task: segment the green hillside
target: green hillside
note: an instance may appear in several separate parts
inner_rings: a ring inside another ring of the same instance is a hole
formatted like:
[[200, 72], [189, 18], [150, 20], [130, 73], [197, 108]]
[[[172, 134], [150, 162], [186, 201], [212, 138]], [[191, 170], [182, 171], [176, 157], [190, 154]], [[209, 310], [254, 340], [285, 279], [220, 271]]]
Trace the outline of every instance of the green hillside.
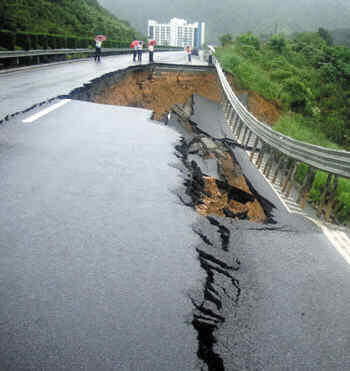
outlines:
[[110, 39], [121, 40], [126, 40], [133, 39], [137, 36], [135, 30], [130, 26], [128, 22], [118, 19], [101, 6], [96, 0], [0, 0], [0, 28], [17, 32], [20, 31], [40, 33], [55, 34], [73, 35], [81, 37], [90, 37], [96, 34], [106, 34]]
[[[230, 72], [233, 76], [236, 86], [246, 90], [256, 92], [279, 108], [281, 116], [278, 122], [273, 125], [274, 129], [298, 140], [326, 147], [342, 150], [350, 150], [350, 48], [343, 46], [334, 46], [330, 34], [327, 30], [320, 28], [318, 33], [307, 32], [301, 33], [288, 38], [283, 35], [274, 35], [264, 43], [256, 36], [250, 33], [240, 35], [234, 42], [229, 34], [223, 35], [220, 39], [224, 45], [217, 49], [216, 54], [226, 71]], [[338, 208], [336, 213], [338, 220], [350, 220], [350, 179], [340, 179], [337, 196]], [[320, 202], [322, 193], [327, 180], [327, 174], [318, 171], [310, 196], [316, 204]], [[302, 184], [306, 171], [306, 166], [298, 167], [297, 179]]]

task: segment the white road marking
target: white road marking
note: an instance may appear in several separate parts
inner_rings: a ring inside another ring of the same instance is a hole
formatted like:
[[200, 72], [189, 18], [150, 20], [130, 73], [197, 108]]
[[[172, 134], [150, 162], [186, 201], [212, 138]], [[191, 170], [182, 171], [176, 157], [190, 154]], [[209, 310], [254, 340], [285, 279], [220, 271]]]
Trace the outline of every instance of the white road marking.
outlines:
[[62, 106], [71, 101], [71, 99], [64, 99], [59, 102], [39, 112], [38, 112], [31, 116], [21, 121], [24, 123], [31, 123], [40, 118], [57, 109]]

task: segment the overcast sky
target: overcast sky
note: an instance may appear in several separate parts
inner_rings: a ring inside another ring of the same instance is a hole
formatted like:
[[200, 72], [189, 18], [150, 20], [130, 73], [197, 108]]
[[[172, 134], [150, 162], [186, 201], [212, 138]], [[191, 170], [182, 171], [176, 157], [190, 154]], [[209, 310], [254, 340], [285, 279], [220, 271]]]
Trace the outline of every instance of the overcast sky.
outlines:
[[145, 32], [147, 28], [147, 19], [166, 21], [173, 17], [184, 18], [190, 21], [203, 21], [207, 23], [208, 33], [208, 39], [215, 40], [220, 34], [227, 33], [239, 34], [243, 32], [252, 31], [260, 33], [269, 32], [274, 29], [275, 25], [279, 25], [277, 30], [286, 32], [291, 31], [316, 30], [320, 27], [332, 29], [350, 27], [350, 0], [220, 0], [214, 1], [202, 0], [99, 0], [100, 4], [107, 8], [120, 18], [128, 21], [141, 32]]

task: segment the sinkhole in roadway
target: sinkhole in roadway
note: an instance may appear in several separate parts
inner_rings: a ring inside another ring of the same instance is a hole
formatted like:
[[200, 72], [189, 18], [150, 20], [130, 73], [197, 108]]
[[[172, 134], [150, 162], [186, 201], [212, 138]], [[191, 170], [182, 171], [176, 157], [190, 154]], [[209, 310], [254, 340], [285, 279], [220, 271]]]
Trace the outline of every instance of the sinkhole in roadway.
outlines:
[[219, 103], [220, 97], [220, 93], [216, 84], [216, 75], [209, 69], [200, 68], [200, 69], [175, 70], [170, 68], [144, 68], [142, 69], [131, 70], [124, 74], [114, 83], [102, 86], [102, 90], [98, 91], [92, 100], [97, 103], [136, 107], [149, 109], [153, 111], [155, 120], [162, 120], [166, 116], [170, 109], [175, 104], [185, 104], [194, 93]]
[[[200, 288], [194, 288], [186, 293], [193, 307], [192, 315], [190, 321], [197, 334], [198, 345], [197, 354], [201, 368], [211, 371], [222, 371], [232, 368], [229, 360], [224, 360], [225, 350], [220, 347], [221, 339], [217, 331], [225, 324], [233, 327], [237, 324], [231, 323], [231, 314], [238, 311], [241, 301], [247, 294], [243, 292], [240, 282], [240, 258], [235, 253], [237, 222], [250, 223], [270, 223], [272, 204], [258, 194], [245, 176], [236, 159], [234, 149], [236, 145], [233, 140], [225, 142], [226, 136], [219, 135], [227, 124], [220, 103], [220, 92], [217, 85], [215, 69], [211, 68], [169, 67], [164, 66], [135, 66], [108, 74], [71, 93], [71, 98], [89, 101], [96, 103], [150, 109], [153, 113], [153, 119], [175, 129], [182, 136], [173, 147], [178, 161], [171, 165], [178, 169], [183, 181], [181, 186], [173, 190], [182, 204], [195, 210], [199, 214], [191, 229], [199, 237], [194, 247], [198, 256], [198, 261], [205, 275]], [[172, 113], [169, 118], [168, 113], [174, 110], [174, 105], [188, 115], [183, 116]]]
[[[146, 66], [134, 66], [105, 75], [72, 92], [71, 96], [77, 99], [91, 101], [95, 103], [142, 108], [153, 110], [153, 118], [158, 121], [168, 122], [168, 114], [175, 104], [194, 114], [194, 111], [203, 109], [203, 105], [217, 113], [218, 122], [213, 121], [211, 125], [221, 125], [224, 120], [220, 104], [220, 93], [217, 83], [216, 71], [213, 67], [193, 66], [150, 65]], [[254, 191], [245, 177], [232, 152], [223, 143], [208, 132], [198, 129], [199, 124], [191, 120], [182, 123], [184, 142], [176, 148], [181, 154], [181, 159], [192, 176], [186, 181], [187, 193], [192, 200], [189, 204], [202, 216], [214, 215], [237, 219], [244, 219], [256, 222], [265, 222], [269, 213], [264, 203]], [[240, 96], [252, 107], [266, 114], [266, 110], [261, 110], [262, 104], [256, 104], [256, 97], [243, 92]], [[213, 174], [208, 173], [208, 167], [215, 167], [217, 171]], [[179, 131], [179, 126], [174, 128]], [[204, 139], [208, 138], [209, 142]]]

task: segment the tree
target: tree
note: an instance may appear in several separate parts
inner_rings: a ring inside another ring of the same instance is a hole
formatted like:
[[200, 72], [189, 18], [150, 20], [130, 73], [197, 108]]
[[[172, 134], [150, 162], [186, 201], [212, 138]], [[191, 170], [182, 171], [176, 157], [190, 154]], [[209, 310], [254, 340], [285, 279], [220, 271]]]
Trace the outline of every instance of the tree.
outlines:
[[318, 33], [322, 39], [326, 42], [328, 46], [332, 46], [333, 44], [333, 39], [329, 31], [323, 28], [319, 28], [318, 31]]
[[260, 49], [260, 38], [254, 35], [250, 32], [249, 32], [245, 34], [240, 35], [235, 39], [242, 44], [249, 45], [255, 48], [256, 49]]
[[232, 35], [227, 33], [228, 34], [225, 34], [219, 37], [219, 40], [222, 46], [224, 46], [228, 44], [232, 43], [233, 39], [232, 40]]
[[281, 54], [286, 49], [287, 43], [287, 42], [284, 36], [282, 35], [276, 34], [272, 36], [268, 42], [270, 48], [276, 51]]

